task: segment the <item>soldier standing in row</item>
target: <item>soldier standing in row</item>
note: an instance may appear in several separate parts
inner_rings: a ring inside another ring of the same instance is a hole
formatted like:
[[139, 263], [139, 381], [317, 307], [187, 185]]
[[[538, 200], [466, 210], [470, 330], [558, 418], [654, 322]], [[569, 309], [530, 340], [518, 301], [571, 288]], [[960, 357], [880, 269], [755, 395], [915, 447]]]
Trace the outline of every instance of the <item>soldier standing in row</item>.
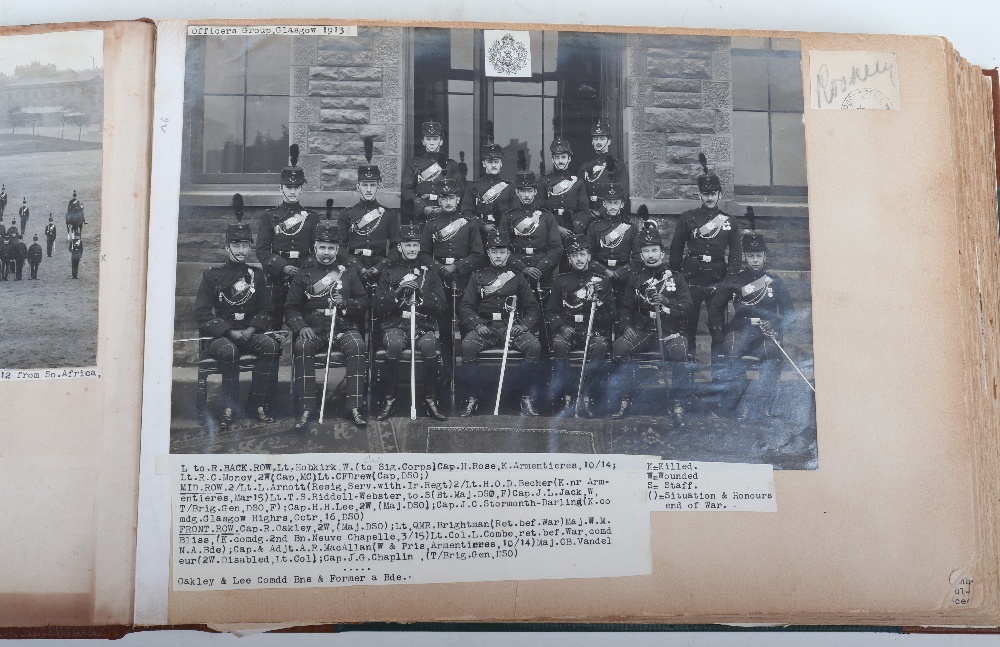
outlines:
[[514, 313], [514, 322], [510, 330], [510, 347], [524, 353], [524, 360], [509, 380], [521, 388], [521, 414], [527, 416], [539, 416], [535, 404], [540, 383], [543, 377], [540, 367], [541, 345], [535, 333], [541, 319], [541, 310], [528, 281], [523, 274], [514, 271], [508, 264], [510, 257], [510, 242], [506, 233], [501, 229], [490, 233], [486, 243], [490, 266], [474, 273], [466, 289], [460, 308], [461, 321], [463, 330], [461, 374], [456, 376], [457, 382], [468, 387], [469, 394], [461, 417], [468, 417], [475, 413], [483, 396], [485, 382], [477, 361], [478, 353], [489, 348], [504, 347], [512, 309]]
[[465, 292], [472, 272], [482, 266], [484, 258], [483, 241], [475, 221], [459, 214], [457, 210], [460, 190], [457, 180], [446, 179], [437, 183], [433, 191], [440, 196], [440, 213], [421, 229], [421, 240], [420, 263], [437, 272], [446, 290], [446, 309], [441, 313], [439, 324], [445, 361], [442, 382], [446, 383], [452, 378], [451, 369], [454, 359], [454, 330], [457, 319], [458, 301]]
[[6, 206], [8, 201], [8, 197], [7, 193], [5, 189], [5, 183], [0, 186], [0, 220], [2, 220]]
[[25, 232], [26, 226], [30, 216], [30, 210], [27, 204], [26, 198], [23, 198], [21, 207], [19, 208], [20, 228], [20, 233], [22, 237]]
[[[575, 234], [585, 234], [591, 218], [589, 211], [589, 201], [584, 180], [579, 176], [572, 174], [569, 167], [572, 161], [572, 150], [570, 144], [562, 138], [556, 138], [550, 146], [551, 159], [553, 167], [553, 171], [542, 177], [538, 185], [542, 195], [544, 207], [555, 216], [565, 248]], [[565, 255], [559, 267], [560, 272], [570, 271]]]
[[[602, 272], [591, 266], [590, 249], [585, 236], [579, 235], [571, 238], [566, 250], [570, 268], [568, 272], [559, 274], [554, 281], [553, 290], [545, 310], [547, 323], [553, 335], [552, 345], [554, 369], [552, 389], [562, 409], [556, 415], [567, 416], [577, 411], [586, 418], [594, 417], [591, 395], [600, 373], [605, 367], [611, 343], [611, 331], [616, 318], [613, 295], [609, 287], [609, 282]], [[569, 358], [571, 350], [589, 348], [580, 402], [576, 402], [576, 381], [570, 373]], [[590, 332], [589, 344], [587, 338], [588, 328]], [[590, 316], [593, 309], [593, 322]]]
[[435, 187], [437, 181], [447, 179], [456, 180], [456, 186], [461, 186], [461, 175], [457, 164], [443, 153], [444, 137], [443, 129], [440, 123], [435, 121], [422, 122], [422, 143], [425, 149], [424, 154], [414, 158], [404, 171], [401, 189], [402, 204], [411, 206], [410, 224], [421, 226], [440, 214], [439, 197]]
[[315, 373], [317, 353], [324, 353], [331, 345], [346, 356], [346, 399], [349, 419], [357, 425], [366, 425], [363, 413], [367, 365], [365, 340], [359, 331], [370, 302], [362, 280], [352, 268], [337, 263], [341, 236], [336, 222], [325, 220], [316, 225], [313, 254], [295, 274], [287, 293], [285, 320], [296, 337], [293, 346], [294, 371], [293, 378], [296, 384], [297, 406], [301, 413], [293, 428], [298, 431], [308, 431], [312, 414], [318, 410]]
[[83, 253], [83, 245], [82, 236], [78, 233], [69, 240], [69, 246], [71, 265], [72, 279], [78, 279], [78, 273], [79, 265], [82, 259]]
[[411, 305], [415, 314], [415, 346], [422, 358], [424, 394], [423, 403], [427, 415], [438, 420], [447, 420], [446, 416], [439, 410], [438, 389], [441, 349], [438, 332], [438, 318], [446, 309], [445, 294], [437, 271], [419, 263], [420, 233], [416, 227], [405, 226], [401, 228], [401, 240], [398, 244], [400, 258], [381, 273], [373, 304], [382, 332], [382, 344], [386, 351], [386, 360], [382, 370], [379, 389], [384, 404], [376, 419], [383, 421], [392, 416], [395, 408], [399, 366], [403, 351], [411, 347]]
[[461, 202], [463, 216], [476, 220], [484, 240], [488, 232], [495, 229], [506, 211], [516, 206], [517, 202], [514, 196], [514, 190], [510, 183], [503, 180], [500, 175], [503, 164], [503, 148], [493, 143], [492, 122], [487, 122], [486, 144], [481, 149], [484, 173], [481, 178], [468, 184]]
[[379, 167], [371, 163], [374, 143], [372, 137], [365, 137], [364, 142], [366, 164], [359, 166], [357, 188], [360, 197], [359, 202], [339, 214], [339, 227], [341, 238], [340, 262], [353, 268], [372, 292], [377, 283], [379, 275], [388, 266], [390, 261], [398, 258], [400, 220], [397, 212], [378, 203], [377, 194], [382, 179]]
[[599, 216], [591, 222], [587, 231], [587, 239], [593, 253], [595, 265], [611, 280], [613, 289], [620, 306], [628, 276], [631, 270], [630, 261], [638, 256], [637, 245], [641, 232], [624, 210], [625, 200], [623, 186], [617, 183], [606, 183], [601, 186], [601, 205], [597, 212]]
[[[746, 267], [739, 272], [728, 276], [714, 293], [708, 311], [708, 322], [714, 346], [722, 351], [724, 369], [722, 377], [728, 391], [719, 412], [727, 416], [743, 401], [744, 408], [742, 414], [752, 418], [769, 416], [781, 373], [783, 357], [775, 342], [779, 343], [795, 319], [793, 302], [781, 278], [766, 269], [767, 247], [762, 235], [754, 231], [744, 236], [742, 243]], [[749, 386], [746, 370], [755, 361], [759, 361], [759, 372], [755, 397], [744, 398]], [[733, 303], [734, 315], [729, 325], [725, 326], [725, 315], [729, 302]]]
[[[7, 231], [7, 238], [12, 239], [16, 237], [19, 233], [16, 223], [14, 218], [12, 216], [11, 224]], [[13, 239], [11, 242], [14, 243]]]
[[52, 214], [50, 213], [48, 218], [48, 222], [44, 230], [44, 234], [46, 239], [46, 252], [48, 257], [52, 257], [53, 246], [57, 236], [57, 230], [53, 220]]
[[282, 170], [280, 189], [283, 199], [282, 204], [263, 213], [259, 219], [256, 255], [264, 270], [267, 279], [272, 300], [272, 321], [278, 329], [282, 325], [285, 301], [290, 283], [305, 262], [313, 242], [315, 228], [319, 218], [317, 214], [299, 204], [299, 199], [306, 180], [303, 169], [298, 166], [299, 146], [294, 144], [290, 148], [290, 165]]
[[13, 255], [13, 244], [9, 238], [5, 236], [0, 237], [0, 281], [8, 281]]
[[[684, 212], [679, 216], [670, 248], [670, 267], [675, 272], [682, 272], [690, 288], [693, 306], [689, 312], [685, 333], [687, 338], [689, 359], [694, 360], [696, 336], [702, 304], [707, 308], [713, 292], [727, 275], [739, 272], [742, 264], [742, 237], [740, 227], [731, 216], [717, 208], [721, 197], [721, 181], [714, 172], [709, 171], [705, 155], [701, 152], [698, 158], [704, 172], [697, 179], [701, 204], [698, 208]], [[713, 348], [713, 355], [717, 354], [717, 348]]]
[[29, 265], [30, 274], [29, 279], [38, 280], [38, 271], [42, 258], [42, 249], [38, 242], [38, 236], [36, 233], [33, 237], [33, 244], [27, 248], [27, 258]]
[[620, 320], [623, 332], [613, 343], [613, 365], [610, 383], [612, 394], [611, 401], [619, 401], [619, 408], [611, 417], [618, 420], [626, 416], [636, 389], [638, 376], [635, 363], [630, 359], [634, 353], [652, 350], [663, 353], [662, 359], [673, 361], [672, 383], [673, 411], [678, 416], [684, 413], [679, 398], [688, 395], [690, 387], [690, 369], [686, 363], [687, 346], [683, 334], [686, 318], [692, 305], [689, 289], [683, 275], [671, 271], [667, 264], [659, 231], [653, 226], [648, 226], [642, 231], [639, 241], [641, 266], [629, 275], [621, 303]]
[[233, 205], [237, 223], [226, 228], [227, 262], [204, 270], [195, 305], [195, 315], [201, 334], [211, 337], [204, 345], [205, 352], [219, 361], [222, 378], [223, 412], [219, 420], [219, 428], [226, 429], [242, 413], [239, 406], [240, 357], [244, 352], [256, 355], [246, 409], [252, 418], [263, 423], [274, 422], [266, 411], [273, 400], [280, 348], [277, 338], [265, 334], [271, 326], [271, 299], [263, 273], [245, 263], [253, 247], [253, 238], [250, 226], [242, 223], [243, 202], [241, 194], [234, 194]]
[[598, 214], [601, 201], [604, 195], [602, 187], [613, 182], [623, 188], [627, 183], [627, 177], [624, 166], [610, 152], [612, 138], [610, 126], [600, 117], [594, 124], [591, 131], [592, 137], [592, 144], [595, 154], [594, 158], [584, 163], [577, 174], [584, 179], [587, 194], [589, 198], [591, 213], [596, 218]]
[[[534, 207], [537, 193], [537, 185], [534, 173], [521, 171], [517, 174], [515, 183], [519, 205], [502, 216], [500, 230], [508, 237], [512, 250], [509, 266], [527, 277], [535, 290], [541, 308], [545, 308], [546, 296], [551, 289], [552, 278], [562, 256], [562, 238], [555, 216], [539, 205]], [[543, 335], [543, 341], [547, 343], [547, 337]]]
[[13, 246], [13, 257], [15, 268], [15, 280], [22, 280], [23, 276], [23, 269], [25, 261], [27, 257], [27, 247], [25, 244], [21, 235], [17, 235], [16, 240]]

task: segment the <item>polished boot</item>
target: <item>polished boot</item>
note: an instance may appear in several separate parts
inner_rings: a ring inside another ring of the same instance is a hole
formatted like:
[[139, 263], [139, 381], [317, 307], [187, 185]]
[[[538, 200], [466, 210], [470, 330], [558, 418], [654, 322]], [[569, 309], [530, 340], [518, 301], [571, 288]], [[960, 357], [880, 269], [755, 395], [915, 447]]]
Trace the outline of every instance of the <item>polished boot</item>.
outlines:
[[232, 425], [234, 418], [234, 413], [232, 408], [226, 408], [223, 413], [220, 419], [219, 424], [219, 429], [225, 429]]
[[611, 419], [622, 419], [627, 416], [627, 412], [631, 404], [631, 400], [627, 397], [622, 399], [618, 411], [617, 411], [611, 415]]
[[424, 401], [424, 407], [428, 416], [441, 421], [447, 420], [447, 417], [439, 410], [437, 402], [434, 398], [426, 398]]
[[540, 414], [534, 405], [530, 396], [524, 395], [521, 399], [521, 416], [539, 416]]
[[585, 397], [581, 399], [578, 411], [576, 413], [577, 417], [591, 419], [595, 417], [594, 413], [591, 406], [591, 402], [589, 397]]
[[252, 417], [259, 422], [264, 423], [269, 423], [274, 422], [273, 418], [269, 416], [264, 406], [260, 406], [255, 408], [255, 412]]
[[564, 395], [561, 402], [557, 408], [556, 417], [571, 417], [576, 413], [575, 401], [573, 397], [568, 395]]
[[312, 412], [306, 410], [302, 412], [300, 418], [296, 422], [293, 428], [295, 431], [299, 431], [304, 432], [309, 430], [310, 426], [310, 417]]
[[477, 398], [473, 397], [469, 397], [463, 410], [460, 414], [460, 417], [469, 417], [475, 414], [479, 406], [479, 402]]
[[351, 421], [356, 425], [361, 426], [367, 425], [367, 421], [364, 416], [361, 412], [360, 408], [352, 408], [349, 412], [348, 416]]
[[391, 417], [395, 409], [396, 399], [395, 397], [387, 397], [382, 409], [376, 417], [376, 420], [380, 421], [384, 421]]

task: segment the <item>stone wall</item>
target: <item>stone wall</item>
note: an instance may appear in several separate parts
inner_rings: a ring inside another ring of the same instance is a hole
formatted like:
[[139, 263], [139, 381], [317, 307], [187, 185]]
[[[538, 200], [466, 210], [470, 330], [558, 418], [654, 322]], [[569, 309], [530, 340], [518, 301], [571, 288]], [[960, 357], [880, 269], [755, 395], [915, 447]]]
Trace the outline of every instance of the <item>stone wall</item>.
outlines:
[[[303, 153], [300, 164], [305, 168], [308, 180], [307, 191], [354, 192], [357, 179], [357, 167], [364, 162], [362, 137], [374, 136], [374, 162], [380, 166], [383, 178], [383, 202], [394, 207], [393, 198], [398, 201], [403, 147], [404, 83], [403, 27], [358, 27], [358, 37], [295, 37], [291, 73], [290, 123], [291, 143], [298, 143]], [[338, 207], [347, 203], [337, 199]]]
[[695, 179], [700, 172], [697, 153], [704, 152], [710, 165], [721, 178], [724, 198], [732, 198], [733, 189], [731, 114], [732, 110], [731, 38], [720, 37], [634, 34], [628, 36], [625, 54], [626, 102], [624, 124], [627, 135], [633, 209], [645, 203], [653, 213], [678, 213], [699, 203]]

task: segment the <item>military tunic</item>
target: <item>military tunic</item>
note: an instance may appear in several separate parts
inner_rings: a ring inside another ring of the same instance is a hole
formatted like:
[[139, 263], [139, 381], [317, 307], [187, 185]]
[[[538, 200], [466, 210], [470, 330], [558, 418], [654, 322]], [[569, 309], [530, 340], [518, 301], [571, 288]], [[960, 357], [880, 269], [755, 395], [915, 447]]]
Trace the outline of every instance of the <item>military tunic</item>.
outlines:
[[284, 268], [289, 265], [301, 268], [309, 255], [314, 242], [314, 231], [319, 218], [316, 213], [302, 207], [298, 202], [290, 203], [286, 201], [277, 207], [264, 211], [258, 222], [258, 232], [255, 250], [269, 284], [272, 303], [274, 325], [278, 327], [282, 326], [284, 305], [291, 278], [284, 274]]
[[72, 277], [74, 279], [78, 278], [78, 269], [83, 253], [83, 245], [82, 238], [74, 237], [69, 242], [69, 247], [71, 263]]
[[33, 242], [33, 244], [27, 248], [27, 259], [29, 264], [30, 274], [30, 279], [38, 279], [38, 270], [42, 257], [42, 248], [37, 242]]
[[[315, 372], [317, 354], [326, 352], [330, 335], [334, 335], [333, 346], [347, 356], [346, 374], [347, 402], [348, 409], [362, 408], [366, 373], [366, 345], [360, 331], [370, 301], [363, 283], [354, 269], [340, 264], [322, 265], [314, 258], [309, 258], [289, 285], [285, 307], [285, 321], [296, 337], [293, 347], [295, 380], [302, 404], [300, 410], [317, 411]], [[335, 329], [331, 332], [330, 325], [333, 306], [329, 297], [336, 291], [345, 301], [337, 310]], [[299, 334], [304, 327], [310, 327], [317, 335], [307, 341]]]
[[[224, 408], [237, 409], [239, 397], [239, 361], [242, 353], [257, 355], [252, 374], [248, 406], [252, 410], [270, 404], [274, 395], [280, 345], [276, 338], [264, 334], [271, 326], [271, 300], [266, 281], [261, 270], [240, 262], [230, 260], [224, 264], [214, 266], [204, 271], [195, 302], [195, 315], [201, 334], [214, 338], [205, 343], [204, 349], [207, 354], [219, 360], [222, 377], [222, 391]], [[235, 341], [226, 335], [231, 330], [242, 330], [253, 327], [256, 333], [243, 340]]]
[[[602, 187], [607, 184], [614, 183], [621, 183], [626, 189], [627, 196], [627, 174], [625, 164], [608, 153], [598, 155], [581, 166], [577, 175], [583, 179], [591, 208], [596, 210], [602, 203]], [[613, 170], [608, 170], [608, 166], [613, 166]]]
[[0, 240], [0, 281], [7, 281], [10, 270], [13, 257], [13, 245], [6, 237], [2, 240]]
[[554, 215], [543, 209], [520, 206], [507, 212], [501, 220], [499, 229], [508, 234], [512, 249], [510, 265], [519, 272], [531, 266], [542, 272], [542, 283], [548, 285], [562, 255], [562, 238]]
[[[443, 167], [440, 153], [426, 153], [416, 157], [404, 169], [401, 191], [402, 204], [409, 206], [411, 223], [419, 226], [430, 220], [440, 213], [440, 209], [435, 188], [435, 181], [447, 178], [457, 179], [460, 187], [465, 183], [456, 161], [445, 158]], [[434, 210], [430, 215], [424, 212], [428, 207]]]
[[25, 230], [30, 216], [30, 210], [27, 205], [23, 205], [19, 208], [20, 228], [20, 232], [23, 237]]
[[424, 373], [424, 398], [436, 398], [441, 349], [438, 332], [438, 318], [446, 309], [446, 298], [438, 273], [417, 261], [402, 259], [391, 265], [381, 274], [372, 305], [382, 331], [382, 342], [388, 358], [380, 380], [380, 391], [384, 397], [392, 397], [398, 380], [398, 364], [404, 350], [410, 349], [410, 300], [398, 291], [399, 284], [413, 279], [419, 286], [415, 310], [415, 345], [420, 354]]
[[585, 234], [590, 217], [589, 210], [590, 205], [583, 176], [574, 175], [567, 169], [562, 171], [556, 170], [542, 177], [539, 184], [539, 190], [544, 200], [544, 207], [554, 215], [558, 225], [576, 234]]
[[8, 201], [8, 194], [4, 191], [0, 191], [0, 218], [2, 218]]
[[[339, 214], [341, 245], [337, 262], [348, 265], [360, 275], [364, 269], [374, 268], [379, 272], [384, 271], [391, 261], [399, 258], [398, 248], [400, 221], [398, 212], [380, 205], [377, 200], [366, 201], [362, 200]], [[365, 280], [373, 285], [377, 280], [375, 276]]]
[[[481, 398], [483, 391], [483, 376], [476, 362], [478, 353], [485, 349], [503, 346], [510, 317], [507, 309], [516, 296], [515, 324], [521, 324], [526, 330], [520, 334], [511, 336], [510, 347], [524, 353], [525, 358], [520, 367], [510, 367], [510, 384], [520, 385], [522, 394], [533, 396], [542, 377], [539, 367], [541, 346], [535, 333], [541, 320], [541, 310], [527, 278], [508, 265], [503, 267], [492, 266], [475, 272], [466, 289], [459, 310], [460, 321], [463, 332], [461, 374], [456, 376], [458, 384], [468, 385], [471, 397]], [[488, 334], [482, 335], [476, 329], [482, 323], [489, 328]]]
[[504, 213], [520, 204], [513, 184], [505, 181], [498, 175], [485, 175], [479, 179], [468, 184], [461, 202], [461, 211], [463, 216], [472, 219], [476, 219], [480, 232], [484, 239], [488, 228], [498, 226]]
[[[598, 270], [588, 267], [581, 271], [571, 267], [569, 271], [555, 277], [553, 289], [545, 310], [546, 321], [552, 333], [552, 346], [554, 363], [553, 394], [558, 397], [573, 395], [575, 382], [570, 374], [569, 359], [570, 352], [575, 349], [583, 349], [587, 344], [587, 333], [592, 304], [596, 303], [589, 345], [587, 371], [584, 383], [589, 387], [597, 373], [604, 368], [600, 365], [606, 360], [610, 346], [612, 328], [616, 319], [614, 296], [609, 280]], [[567, 334], [566, 327], [573, 329], [571, 334]]]
[[738, 223], [728, 214], [716, 208], [709, 209], [703, 205], [695, 209], [684, 212], [678, 218], [670, 248], [670, 266], [673, 271], [683, 273], [690, 287], [693, 304], [687, 323], [686, 333], [690, 353], [694, 352], [698, 322], [703, 302], [707, 308], [713, 291], [727, 274], [734, 274], [740, 271], [742, 260], [742, 234]]

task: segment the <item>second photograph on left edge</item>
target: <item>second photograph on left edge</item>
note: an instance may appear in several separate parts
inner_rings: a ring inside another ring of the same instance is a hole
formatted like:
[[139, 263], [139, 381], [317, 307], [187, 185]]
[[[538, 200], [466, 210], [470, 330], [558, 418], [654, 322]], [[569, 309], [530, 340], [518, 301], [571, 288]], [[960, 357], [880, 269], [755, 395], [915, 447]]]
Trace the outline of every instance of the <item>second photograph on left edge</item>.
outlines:
[[99, 262], [101, 248], [102, 204], [101, 198], [104, 85], [104, 33], [98, 30], [0, 36], [0, 257], [0, 302], [2, 306], [0, 346], [0, 369], [49, 369], [93, 367], [97, 359]]
[[780, 469], [816, 469], [817, 457], [801, 48], [796, 39], [530, 30], [359, 26], [334, 35], [209, 35], [192, 28], [187, 36], [174, 324], [171, 453], [454, 452], [630, 453], [684, 460], [769, 463]]

